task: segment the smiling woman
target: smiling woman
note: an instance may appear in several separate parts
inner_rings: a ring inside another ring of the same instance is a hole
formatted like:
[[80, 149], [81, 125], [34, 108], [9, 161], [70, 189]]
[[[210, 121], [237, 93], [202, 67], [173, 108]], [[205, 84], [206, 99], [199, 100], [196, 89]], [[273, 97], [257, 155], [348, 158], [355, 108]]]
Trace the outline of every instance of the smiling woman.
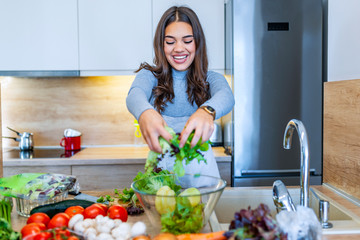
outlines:
[[[168, 126], [179, 135], [179, 147], [183, 148], [187, 141], [192, 148], [199, 143], [208, 141], [214, 129], [214, 120], [219, 118], [231, 111], [234, 104], [234, 98], [231, 90], [226, 80], [222, 75], [208, 70], [208, 63], [205, 36], [198, 18], [195, 12], [189, 8], [173, 6], [164, 12], [157, 26], [154, 38], [154, 50], [155, 54], [154, 65], [147, 63], [142, 63], [137, 71], [137, 75], [130, 89], [126, 100], [128, 109], [134, 116], [138, 120], [143, 137], [151, 150], [158, 153], [162, 152], [159, 141], [159, 136], [169, 142], [173, 137], [164, 127]], [[199, 163], [195, 161], [185, 167], [186, 173], [205, 173], [212, 176], [219, 177], [219, 171], [210, 147], [209, 150], [200, 152], [207, 161]], [[172, 171], [174, 164], [174, 156], [169, 156], [162, 159], [157, 167]], [[191, 140], [187, 140], [191, 134]]]
[[190, 24], [182, 22], [173, 22], [166, 27], [165, 32], [164, 50], [166, 58], [171, 66], [178, 71], [184, 71], [189, 68], [195, 57], [196, 46], [195, 45], [192, 28]]

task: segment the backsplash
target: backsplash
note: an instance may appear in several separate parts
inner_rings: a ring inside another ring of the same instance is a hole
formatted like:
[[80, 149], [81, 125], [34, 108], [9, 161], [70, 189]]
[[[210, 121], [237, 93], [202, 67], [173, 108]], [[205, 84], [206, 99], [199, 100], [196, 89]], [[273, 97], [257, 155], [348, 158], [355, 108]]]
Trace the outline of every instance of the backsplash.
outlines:
[[[65, 129], [72, 128], [82, 132], [82, 146], [111, 145], [123, 145], [134, 144], [134, 118], [128, 111], [126, 107], [126, 96], [133, 80], [134, 76], [113, 76], [111, 77], [87, 77], [41, 78], [28, 78], [0, 77], [1, 83], [2, 129], [2, 136], [16, 137], [16, 134], [6, 128], [7, 126], [21, 132], [32, 132], [34, 135], [34, 146], [58, 146], [63, 135]], [[11, 139], [3, 139], [3, 147], [13, 147], [18, 146], [18, 143]]]
[[323, 182], [328, 183], [341, 190], [359, 199], [360, 199], [360, 136], [360, 79], [356, 80], [352, 80], [328, 82], [324, 83], [324, 107], [323, 162]]

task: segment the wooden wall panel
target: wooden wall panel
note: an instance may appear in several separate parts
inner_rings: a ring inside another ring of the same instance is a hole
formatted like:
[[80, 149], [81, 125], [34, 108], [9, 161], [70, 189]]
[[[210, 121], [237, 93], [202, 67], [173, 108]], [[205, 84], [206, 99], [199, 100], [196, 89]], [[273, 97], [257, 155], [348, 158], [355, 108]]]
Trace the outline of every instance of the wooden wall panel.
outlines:
[[332, 185], [342, 190], [355, 197], [360, 198], [360, 80], [348, 80], [346, 81], [326, 82], [324, 85], [324, 122], [323, 151], [323, 181]]
[[[134, 76], [118, 76], [114, 77], [92, 77], [60, 78], [20, 78], [6, 77], [0, 78], [2, 85], [2, 105], [3, 121], [2, 128], [4, 136], [16, 136], [16, 134], [8, 130], [6, 126], [10, 127], [21, 132], [27, 131], [33, 133], [35, 146], [58, 146], [65, 129], [70, 128], [76, 129], [83, 133], [82, 140], [82, 145], [114, 145], [133, 144], [134, 140], [134, 117], [127, 111], [125, 100]], [[18, 146], [18, 143], [10, 139], [3, 139], [4, 146]]]

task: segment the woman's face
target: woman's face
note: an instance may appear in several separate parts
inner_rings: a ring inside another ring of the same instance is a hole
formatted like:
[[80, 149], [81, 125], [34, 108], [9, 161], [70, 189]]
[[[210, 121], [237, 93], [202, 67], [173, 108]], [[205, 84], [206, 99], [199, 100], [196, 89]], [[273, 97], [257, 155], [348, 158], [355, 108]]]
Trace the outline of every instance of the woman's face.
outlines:
[[167, 60], [171, 66], [175, 69], [179, 71], [184, 71], [188, 69], [192, 63], [195, 57], [195, 53], [196, 49], [195, 43], [193, 35], [193, 30], [190, 24], [183, 22], [174, 22], [170, 24], [165, 28], [164, 50]]

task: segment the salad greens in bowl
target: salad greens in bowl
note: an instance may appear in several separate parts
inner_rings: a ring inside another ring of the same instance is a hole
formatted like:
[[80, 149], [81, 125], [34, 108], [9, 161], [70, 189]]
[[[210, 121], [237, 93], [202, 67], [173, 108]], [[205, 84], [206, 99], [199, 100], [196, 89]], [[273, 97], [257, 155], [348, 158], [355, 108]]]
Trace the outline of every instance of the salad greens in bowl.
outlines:
[[175, 174], [166, 174], [146, 177], [133, 182], [131, 186], [143, 208], [149, 220], [157, 232], [169, 232], [174, 234], [191, 233], [196, 233], [201, 232], [202, 228], [206, 225], [212, 212], [226, 185], [226, 181], [220, 178], [210, 176], [195, 174], [185, 174], [181, 177]]

